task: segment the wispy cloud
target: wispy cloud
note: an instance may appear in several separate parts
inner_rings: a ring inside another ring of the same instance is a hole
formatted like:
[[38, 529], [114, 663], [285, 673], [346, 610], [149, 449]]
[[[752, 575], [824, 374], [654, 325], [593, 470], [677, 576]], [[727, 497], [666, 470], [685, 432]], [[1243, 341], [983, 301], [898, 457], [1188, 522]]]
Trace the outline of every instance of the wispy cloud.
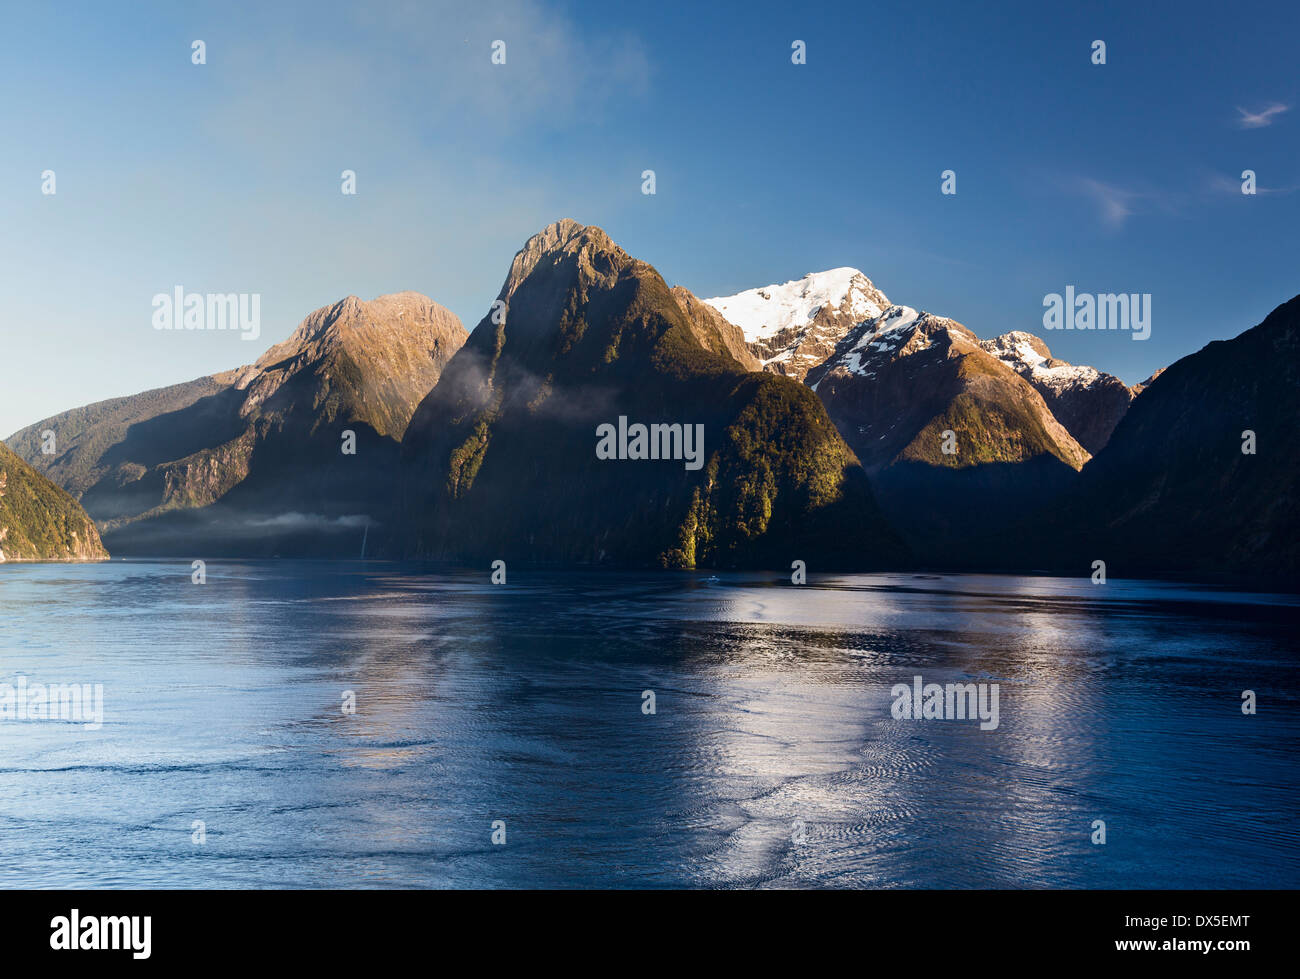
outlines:
[[1133, 211], [1132, 204], [1142, 196], [1139, 192], [1128, 190], [1090, 178], [1080, 178], [1076, 185], [1076, 190], [1091, 198], [1098, 206], [1102, 222], [1111, 228], [1121, 228]]
[[1239, 128], [1248, 129], [1267, 127], [1273, 123], [1273, 117], [1287, 111], [1291, 107], [1280, 103], [1273, 103], [1263, 110], [1256, 113], [1237, 107], [1240, 117], [1238, 121]]
[[1053, 179], [1056, 185], [1069, 194], [1086, 198], [1093, 204], [1097, 218], [1104, 227], [1113, 230], [1123, 229], [1130, 216], [1157, 213], [1169, 216], [1178, 216], [1185, 213], [1189, 201], [1187, 191], [1177, 188], [1146, 183], [1120, 185], [1086, 176], [1066, 176]]

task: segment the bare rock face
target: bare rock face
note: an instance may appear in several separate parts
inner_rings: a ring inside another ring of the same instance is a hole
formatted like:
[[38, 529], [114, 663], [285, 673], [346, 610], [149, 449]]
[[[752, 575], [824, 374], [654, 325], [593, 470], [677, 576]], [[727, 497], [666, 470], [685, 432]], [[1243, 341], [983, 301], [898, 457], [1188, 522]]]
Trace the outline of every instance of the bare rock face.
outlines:
[[1076, 366], [1054, 357], [1043, 340], [1027, 332], [1013, 331], [983, 342], [982, 347], [1026, 379], [1042, 396], [1054, 415], [1089, 453], [1094, 454], [1101, 450], [1141, 387], [1130, 388], [1116, 377], [1087, 366]]
[[833, 353], [837, 343], [850, 331], [889, 308], [889, 300], [865, 275], [856, 269], [845, 267], [806, 275], [800, 279], [703, 301], [741, 329], [751, 351], [765, 370], [799, 380]]
[[42, 476], [0, 442], [0, 563], [20, 561], [65, 561], [76, 562], [106, 560], [109, 556], [91, 519], [71, 496]]
[[831, 358], [809, 373], [806, 380], [826, 405], [828, 413], [866, 468], [882, 507], [922, 562], [942, 567], [978, 566], [985, 556], [976, 546], [982, 531], [1010, 523], [1018, 513], [1067, 487], [1090, 456], [1051, 413], [1040, 393], [1014, 370], [987, 352], [969, 329], [950, 319], [895, 305], [842, 338]]
[[[974, 334], [955, 320], [895, 305], [875, 319], [863, 324], [843, 339], [832, 356], [806, 377], [869, 471], [904, 460], [955, 469], [991, 463], [1020, 463], [1042, 455], [1052, 456], [1077, 471], [1090, 457], [1054, 416], [1039, 393], [1018, 374], [986, 351]], [[955, 432], [957, 451], [946, 454], [942, 449], [942, 432]]]
[[[376, 515], [389, 505], [400, 440], [415, 409], [468, 335], [454, 314], [420, 294], [405, 292], [364, 302], [353, 296], [310, 314], [287, 340], [271, 348], [252, 365], [167, 388], [87, 406], [39, 422], [10, 439], [15, 450], [78, 498], [98, 523], [115, 552], [163, 554], [204, 545], [211, 554], [308, 553], [352, 553]], [[40, 454], [40, 432], [55, 431], [59, 451], [53, 457]], [[354, 432], [356, 454], [342, 454], [343, 432]]]
[[[287, 340], [269, 350], [253, 365], [237, 372], [232, 386], [246, 393], [239, 415], [248, 418], [272, 409], [285, 413], [293, 410], [298, 394], [324, 395], [329, 421], [345, 407], [353, 420], [367, 423], [379, 434], [399, 440], [417, 405], [437, 381], [444, 367], [468, 335], [454, 313], [418, 293], [407, 291], [363, 302], [354, 295], [310, 314]], [[307, 391], [292, 391], [292, 383], [299, 382]]]
[[746, 370], [762, 370], [762, 364], [750, 349], [740, 328], [729, 321], [710, 305], [699, 299], [683, 286], [674, 286], [671, 291], [682, 310], [689, 319], [696, 337], [705, 348], [713, 352], [728, 355]]

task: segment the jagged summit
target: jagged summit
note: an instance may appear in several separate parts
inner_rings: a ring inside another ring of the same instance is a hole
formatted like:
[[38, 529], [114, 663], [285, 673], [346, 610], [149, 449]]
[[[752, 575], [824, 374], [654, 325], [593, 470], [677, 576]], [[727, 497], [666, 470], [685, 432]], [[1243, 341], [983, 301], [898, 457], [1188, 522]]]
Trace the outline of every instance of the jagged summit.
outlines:
[[1050, 350], [1042, 339], [1033, 334], [1022, 331], [1010, 331], [982, 343], [986, 350], [1004, 360], [1015, 357], [1027, 362], [1039, 362], [1052, 359]]
[[[566, 218], [549, 225], [528, 239], [515, 256], [498, 297], [502, 301], [509, 303], [519, 285], [542, 265], [557, 265], [576, 258], [578, 267], [595, 281], [608, 281], [610, 276], [616, 276], [619, 268], [634, 261], [600, 227], [583, 225], [571, 219]], [[595, 258], [601, 255], [607, 256], [609, 260], [602, 262]]]
[[837, 342], [854, 327], [877, 316], [891, 305], [889, 300], [861, 271], [850, 267], [840, 267], [820, 272], [810, 273], [799, 279], [745, 291], [732, 296], [715, 297], [704, 301], [741, 329], [752, 351], [766, 370], [800, 379], [832, 352]]
[[351, 403], [354, 416], [372, 425], [379, 433], [399, 438], [420, 399], [440, 376], [441, 369], [468, 336], [457, 315], [420, 293], [408, 291], [386, 295], [367, 302], [353, 295], [311, 312], [285, 341], [270, 348], [255, 363], [232, 373], [233, 388], [248, 393], [239, 413], [245, 418], [263, 410], [289, 381], [313, 378], [309, 399], [318, 400], [335, 392]]
[[371, 344], [418, 339], [428, 325], [463, 328], [455, 314], [423, 294], [411, 290], [380, 296], [368, 302], [352, 295], [310, 313], [286, 340], [268, 349], [251, 367], [263, 367], [308, 350], [321, 342]]
[[1023, 331], [1012, 331], [981, 343], [982, 348], [1024, 377], [1043, 397], [1055, 416], [1090, 453], [1099, 453], [1141, 387], [1130, 388], [1116, 377], [1086, 365], [1075, 365], [1055, 357], [1041, 338]]
[[977, 345], [979, 341], [969, 329], [952, 319], [901, 305], [892, 305], [875, 317], [860, 324], [842, 338], [831, 355], [807, 374], [805, 381], [814, 391], [825, 376], [832, 372], [874, 379], [880, 366], [898, 357], [912, 354], [929, 347], [938, 332], [943, 331], [950, 342], [968, 346]]
[[[530, 238], [515, 256], [499, 296], [507, 304], [502, 316], [485, 316], [415, 413], [403, 439], [403, 530], [391, 544], [405, 556], [477, 561], [492, 554], [528, 561], [681, 567], [770, 565], [799, 550], [823, 565], [846, 560], [859, 565], [898, 551], [898, 539], [882, 521], [861, 469], [814, 394], [799, 383], [743, 365], [730, 348], [745, 342], [734, 326], [683, 289], [671, 290], [654, 267], [627, 254], [600, 229], [562, 220]], [[630, 422], [699, 433], [699, 456], [689, 465], [679, 445], [648, 461], [633, 454], [613, 461], [599, 453], [595, 436], [605, 426]]]
[[[1018, 463], [1048, 454], [1078, 470], [1089, 456], [1047, 407], [1042, 396], [1016, 372], [988, 352], [975, 334], [956, 320], [896, 304], [858, 326], [839, 341], [832, 355], [808, 374], [805, 382], [817, 392], [860, 459], [870, 468], [909, 460], [955, 468], [991, 463]], [[964, 451], [942, 454], [937, 434], [951, 428], [965, 444]]]
[[1012, 331], [981, 343], [985, 350], [1026, 376], [1032, 376], [1051, 386], [1059, 388], [1074, 383], [1094, 383], [1103, 373], [1090, 366], [1078, 366], [1054, 357], [1045, 342], [1037, 336], [1021, 331]]

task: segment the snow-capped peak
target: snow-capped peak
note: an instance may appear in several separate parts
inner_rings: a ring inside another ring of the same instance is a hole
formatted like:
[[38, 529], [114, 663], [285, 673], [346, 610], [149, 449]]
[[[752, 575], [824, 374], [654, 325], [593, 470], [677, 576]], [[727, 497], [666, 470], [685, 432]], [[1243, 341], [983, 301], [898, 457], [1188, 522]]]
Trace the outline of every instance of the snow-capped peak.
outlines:
[[735, 295], [702, 300], [741, 330], [751, 351], [767, 370], [802, 380], [807, 372], [831, 354], [840, 340], [857, 326], [880, 315], [891, 303], [859, 269], [842, 267], [806, 275], [800, 279], [750, 290]]
[[1071, 364], [1054, 358], [1046, 345], [1040, 338], [1022, 331], [1012, 331], [981, 343], [982, 348], [1037, 385], [1058, 391], [1068, 388], [1088, 387], [1098, 382], [1104, 375], [1093, 367]]
[[[821, 367], [821, 372], [832, 370], [863, 377], [875, 377], [878, 363], [893, 359], [905, 350], [912, 353], [932, 346], [932, 336], [946, 330], [951, 342], [972, 345], [977, 343], [973, 334], [954, 320], [901, 305], [893, 305], [876, 317], [861, 324], [842, 340], [835, 352]], [[810, 385], [816, 391], [821, 376]]]
[[732, 296], [716, 297], [703, 300], [743, 330], [747, 342], [766, 341], [785, 329], [797, 329], [811, 323], [823, 309], [853, 318], [854, 324], [877, 316], [890, 305], [887, 299], [862, 272], [849, 266], [808, 274], [799, 279], [745, 291]]

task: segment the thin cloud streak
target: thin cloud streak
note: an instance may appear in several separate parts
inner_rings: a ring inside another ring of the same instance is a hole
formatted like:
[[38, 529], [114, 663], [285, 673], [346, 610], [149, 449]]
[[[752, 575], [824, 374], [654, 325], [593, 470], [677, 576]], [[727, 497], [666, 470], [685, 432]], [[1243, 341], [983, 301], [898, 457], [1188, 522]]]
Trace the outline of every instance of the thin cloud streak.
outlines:
[[1098, 218], [1102, 225], [1115, 231], [1124, 227], [1128, 219], [1135, 215], [1157, 212], [1170, 216], [1183, 214], [1188, 203], [1187, 193], [1164, 187], [1146, 186], [1140, 189], [1120, 186], [1093, 178], [1080, 176], [1067, 179], [1063, 185], [1067, 192], [1090, 199], [1096, 207]]
[[1111, 228], [1120, 228], [1133, 213], [1130, 203], [1142, 196], [1136, 192], [1127, 190], [1090, 178], [1081, 178], [1077, 185], [1077, 190], [1089, 197], [1098, 205], [1102, 222]]
[[1253, 113], [1239, 107], [1237, 109], [1241, 116], [1237, 124], [1244, 129], [1262, 128], [1271, 125], [1273, 121], [1273, 117], [1287, 111], [1291, 107], [1280, 103], [1275, 103], [1258, 113]]

